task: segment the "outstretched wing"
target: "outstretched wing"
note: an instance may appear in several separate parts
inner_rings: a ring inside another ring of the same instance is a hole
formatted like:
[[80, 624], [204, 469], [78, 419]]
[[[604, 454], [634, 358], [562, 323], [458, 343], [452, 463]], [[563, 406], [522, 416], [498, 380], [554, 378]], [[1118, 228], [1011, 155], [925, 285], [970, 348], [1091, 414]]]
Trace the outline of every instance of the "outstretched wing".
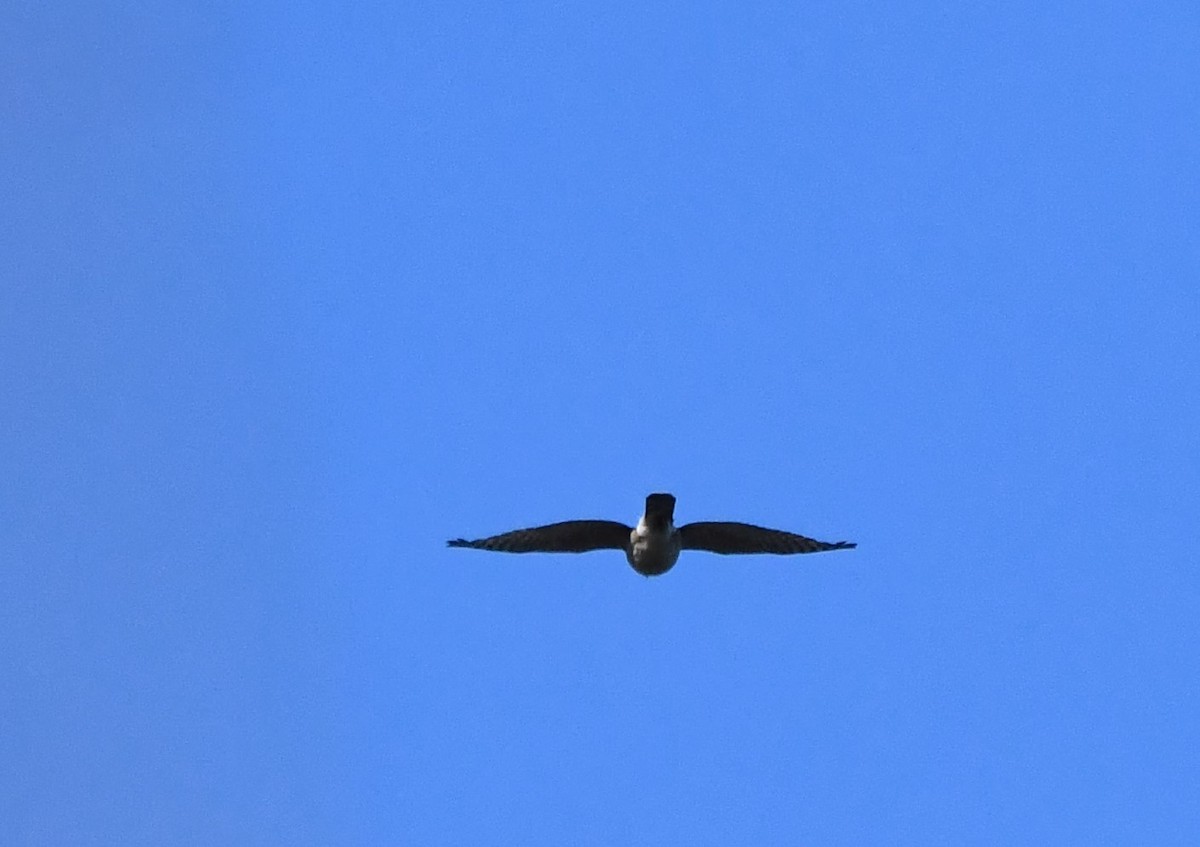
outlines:
[[448, 546], [471, 548], [514, 553], [537, 552], [567, 552], [578, 553], [601, 549], [623, 549], [629, 544], [632, 528], [619, 522], [598, 520], [576, 520], [517, 530], [490, 537], [474, 540], [454, 539], [447, 542]]
[[801, 554], [856, 547], [856, 543], [841, 541], [833, 543], [820, 541], [793, 533], [736, 522], [697, 522], [684, 525], [679, 529], [683, 549], [703, 550], [721, 554]]

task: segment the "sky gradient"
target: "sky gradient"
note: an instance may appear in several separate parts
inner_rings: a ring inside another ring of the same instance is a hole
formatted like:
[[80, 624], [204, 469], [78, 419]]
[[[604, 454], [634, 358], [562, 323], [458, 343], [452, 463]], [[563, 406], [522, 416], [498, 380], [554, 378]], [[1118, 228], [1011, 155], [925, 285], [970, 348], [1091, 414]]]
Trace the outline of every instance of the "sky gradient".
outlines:
[[[0, 62], [0, 586], [0, 844], [1195, 844], [1200, 837], [1200, 572], [1194, 543], [1200, 504], [1200, 15], [1195, 4], [710, 4], [255, 4], [17, 4], [3, 13]], [[648, 491], [674, 492], [677, 521], [736, 519], [859, 544], [858, 550], [799, 557], [727, 558], [687, 552], [665, 577], [642, 579], [616, 554], [516, 556], [446, 548], [444, 541], [577, 517], [635, 521]]]

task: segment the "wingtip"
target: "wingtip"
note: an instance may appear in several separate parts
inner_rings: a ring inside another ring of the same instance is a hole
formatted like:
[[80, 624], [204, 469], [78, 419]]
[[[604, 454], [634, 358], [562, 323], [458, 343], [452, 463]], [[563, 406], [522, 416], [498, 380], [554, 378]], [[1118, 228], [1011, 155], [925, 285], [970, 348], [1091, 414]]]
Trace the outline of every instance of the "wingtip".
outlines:
[[469, 542], [465, 539], [460, 538], [456, 539], [451, 539], [446, 541], [447, 547], [462, 547], [469, 546]]

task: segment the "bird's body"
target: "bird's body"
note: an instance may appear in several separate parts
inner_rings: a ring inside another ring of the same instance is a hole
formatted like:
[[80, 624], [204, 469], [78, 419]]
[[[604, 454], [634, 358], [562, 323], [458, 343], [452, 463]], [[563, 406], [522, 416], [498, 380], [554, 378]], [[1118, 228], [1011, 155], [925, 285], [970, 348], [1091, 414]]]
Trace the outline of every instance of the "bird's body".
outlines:
[[667, 494], [653, 494], [648, 496], [645, 512], [631, 532], [629, 545], [625, 551], [628, 562], [637, 571], [646, 576], [661, 575], [673, 567], [677, 560], [682, 547], [680, 531], [673, 526], [674, 496]]
[[577, 520], [518, 530], [472, 541], [455, 539], [448, 542], [449, 546], [518, 553], [531, 552], [584, 552], [600, 549], [622, 549], [634, 570], [645, 576], [658, 576], [672, 569], [683, 549], [703, 550], [720, 554], [750, 554], [754, 553], [795, 554], [854, 548], [853, 542], [823, 542], [793, 533], [734, 522], [698, 522], [677, 527], [673, 524], [674, 496], [665, 492], [647, 495], [645, 511], [635, 527], [605, 520]]

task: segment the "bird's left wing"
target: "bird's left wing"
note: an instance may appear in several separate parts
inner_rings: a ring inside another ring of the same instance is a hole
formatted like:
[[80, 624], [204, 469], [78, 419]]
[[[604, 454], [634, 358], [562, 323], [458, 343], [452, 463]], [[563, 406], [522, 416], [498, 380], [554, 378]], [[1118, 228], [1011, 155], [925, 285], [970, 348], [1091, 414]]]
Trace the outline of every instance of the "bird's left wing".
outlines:
[[447, 542], [448, 546], [516, 553], [535, 552], [567, 552], [578, 553], [601, 549], [623, 549], [629, 544], [632, 528], [619, 522], [598, 520], [575, 520], [513, 531], [477, 540], [454, 539]]
[[697, 522], [684, 525], [679, 528], [683, 549], [703, 550], [720, 554], [796, 554], [855, 548], [856, 543], [841, 541], [832, 543], [820, 541], [793, 533], [736, 522]]

